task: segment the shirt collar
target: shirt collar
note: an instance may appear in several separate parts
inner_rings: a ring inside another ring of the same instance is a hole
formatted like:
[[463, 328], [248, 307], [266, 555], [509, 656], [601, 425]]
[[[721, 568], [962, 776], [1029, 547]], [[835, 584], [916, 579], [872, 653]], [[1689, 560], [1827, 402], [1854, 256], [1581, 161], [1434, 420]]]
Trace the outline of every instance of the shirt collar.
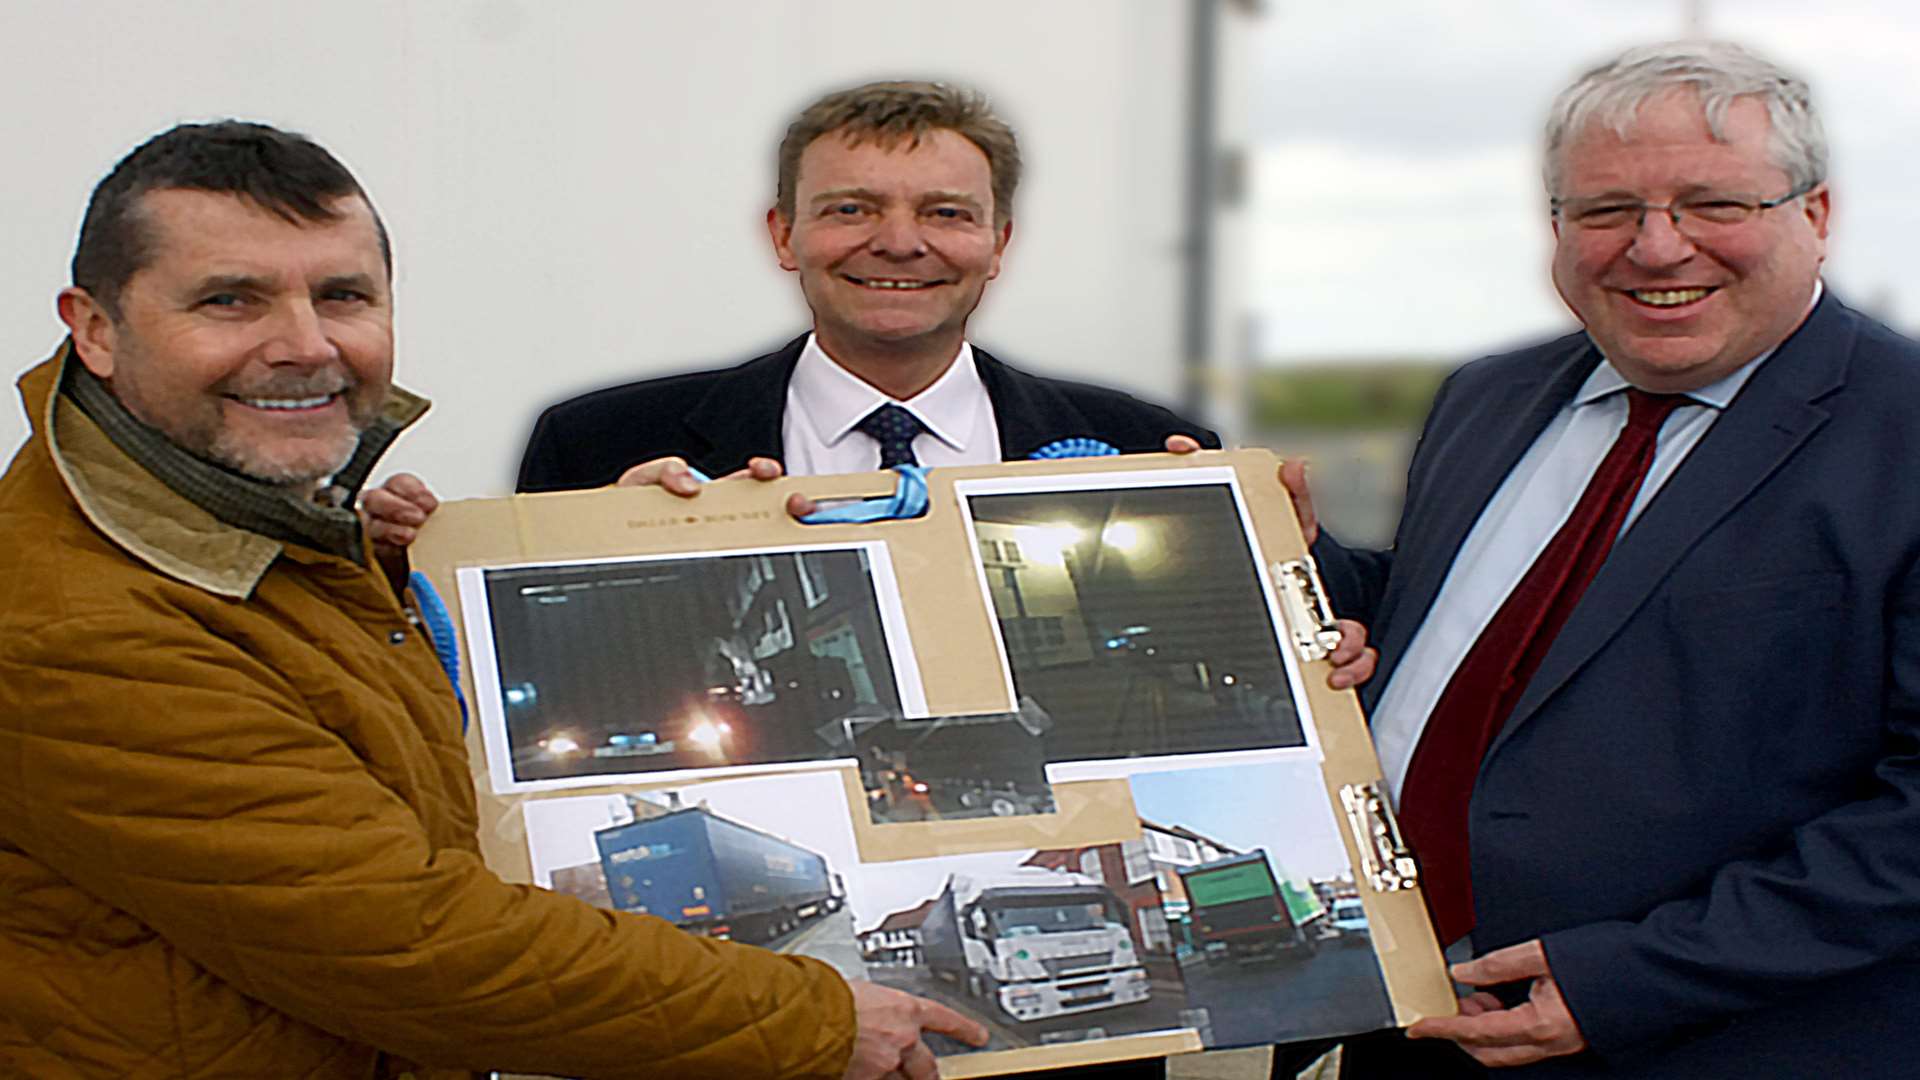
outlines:
[[986, 397], [970, 344], [963, 341], [953, 362], [934, 383], [910, 399], [897, 401], [848, 371], [824, 352], [814, 335], [809, 335], [788, 385], [803, 419], [823, 445], [834, 446], [846, 437], [862, 419], [880, 405], [890, 402], [903, 406], [926, 426], [930, 434], [956, 451], [965, 452], [978, 410]]
[[[1719, 410], [1727, 408], [1757, 369], [1778, 350], [1776, 346], [1767, 350], [1714, 383], [1685, 393], [1694, 402]], [[1575, 407], [1587, 405], [1626, 389], [1630, 384], [1608, 360], [1598, 366], [1575, 394]], [[1808, 310], [1818, 303], [1824, 290], [1823, 282], [1816, 278], [1816, 286]]]

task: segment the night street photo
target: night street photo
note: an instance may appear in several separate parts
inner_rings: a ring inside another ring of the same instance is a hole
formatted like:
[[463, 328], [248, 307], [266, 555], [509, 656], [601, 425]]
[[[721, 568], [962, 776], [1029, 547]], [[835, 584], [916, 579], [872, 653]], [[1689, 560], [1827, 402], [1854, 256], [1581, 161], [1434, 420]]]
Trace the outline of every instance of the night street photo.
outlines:
[[1017, 692], [1050, 718], [1044, 741], [1047, 760], [1057, 762], [1301, 746], [1305, 741], [1249, 539], [1230, 489], [1225, 483], [967, 494], [984, 576]]
[[481, 702], [482, 721], [495, 736], [503, 729], [515, 782], [852, 758], [859, 730], [902, 713], [902, 695], [894, 657], [904, 644], [904, 629], [887, 625], [867, 547], [627, 560], [485, 570], [484, 588], [498, 694]]

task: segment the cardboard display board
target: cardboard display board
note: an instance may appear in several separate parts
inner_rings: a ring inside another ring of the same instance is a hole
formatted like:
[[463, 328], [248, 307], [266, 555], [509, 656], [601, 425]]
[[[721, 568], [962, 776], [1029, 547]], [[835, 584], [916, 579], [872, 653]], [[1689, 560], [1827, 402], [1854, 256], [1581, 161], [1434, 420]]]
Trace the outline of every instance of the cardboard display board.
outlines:
[[886, 495], [893, 474], [717, 482], [690, 500], [645, 487], [444, 504], [412, 550], [415, 563], [457, 607], [485, 856], [503, 877], [570, 892], [599, 905], [660, 915], [687, 929], [815, 956], [842, 971], [940, 1000], [982, 1020], [994, 1036], [983, 1052], [940, 1041], [943, 1075], [962, 1077], [1349, 1033], [1453, 1013], [1455, 1000], [1416, 886], [1416, 874], [1379, 792], [1379, 768], [1353, 695], [1325, 687], [1333, 629], [1271, 453], [1238, 451], [1033, 462], [930, 471], [925, 516], [852, 525], [803, 525], [783, 511], [791, 492], [822, 499]]

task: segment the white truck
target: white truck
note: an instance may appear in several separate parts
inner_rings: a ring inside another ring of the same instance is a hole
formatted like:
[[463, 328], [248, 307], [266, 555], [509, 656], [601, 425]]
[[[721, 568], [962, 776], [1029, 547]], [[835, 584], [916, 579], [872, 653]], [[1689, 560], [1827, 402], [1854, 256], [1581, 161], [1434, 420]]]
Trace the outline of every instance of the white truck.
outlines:
[[985, 879], [953, 874], [922, 923], [922, 942], [927, 965], [935, 975], [958, 985], [1014, 1021], [1023, 1022], [1147, 1001], [1150, 984], [1128, 929], [1125, 909], [1104, 882], [1090, 876], [1024, 867]]

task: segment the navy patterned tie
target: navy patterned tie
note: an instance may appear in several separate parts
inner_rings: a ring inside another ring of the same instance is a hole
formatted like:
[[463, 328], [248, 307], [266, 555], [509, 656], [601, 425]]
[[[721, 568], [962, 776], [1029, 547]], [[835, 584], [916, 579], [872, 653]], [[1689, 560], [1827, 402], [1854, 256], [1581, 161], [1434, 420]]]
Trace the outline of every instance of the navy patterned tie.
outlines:
[[888, 469], [901, 464], [917, 465], [918, 461], [912, 449], [912, 441], [918, 435], [928, 431], [925, 425], [909, 411], [892, 402], [881, 405], [857, 423], [855, 429], [877, 441], [881, 450], [880, 468]]

